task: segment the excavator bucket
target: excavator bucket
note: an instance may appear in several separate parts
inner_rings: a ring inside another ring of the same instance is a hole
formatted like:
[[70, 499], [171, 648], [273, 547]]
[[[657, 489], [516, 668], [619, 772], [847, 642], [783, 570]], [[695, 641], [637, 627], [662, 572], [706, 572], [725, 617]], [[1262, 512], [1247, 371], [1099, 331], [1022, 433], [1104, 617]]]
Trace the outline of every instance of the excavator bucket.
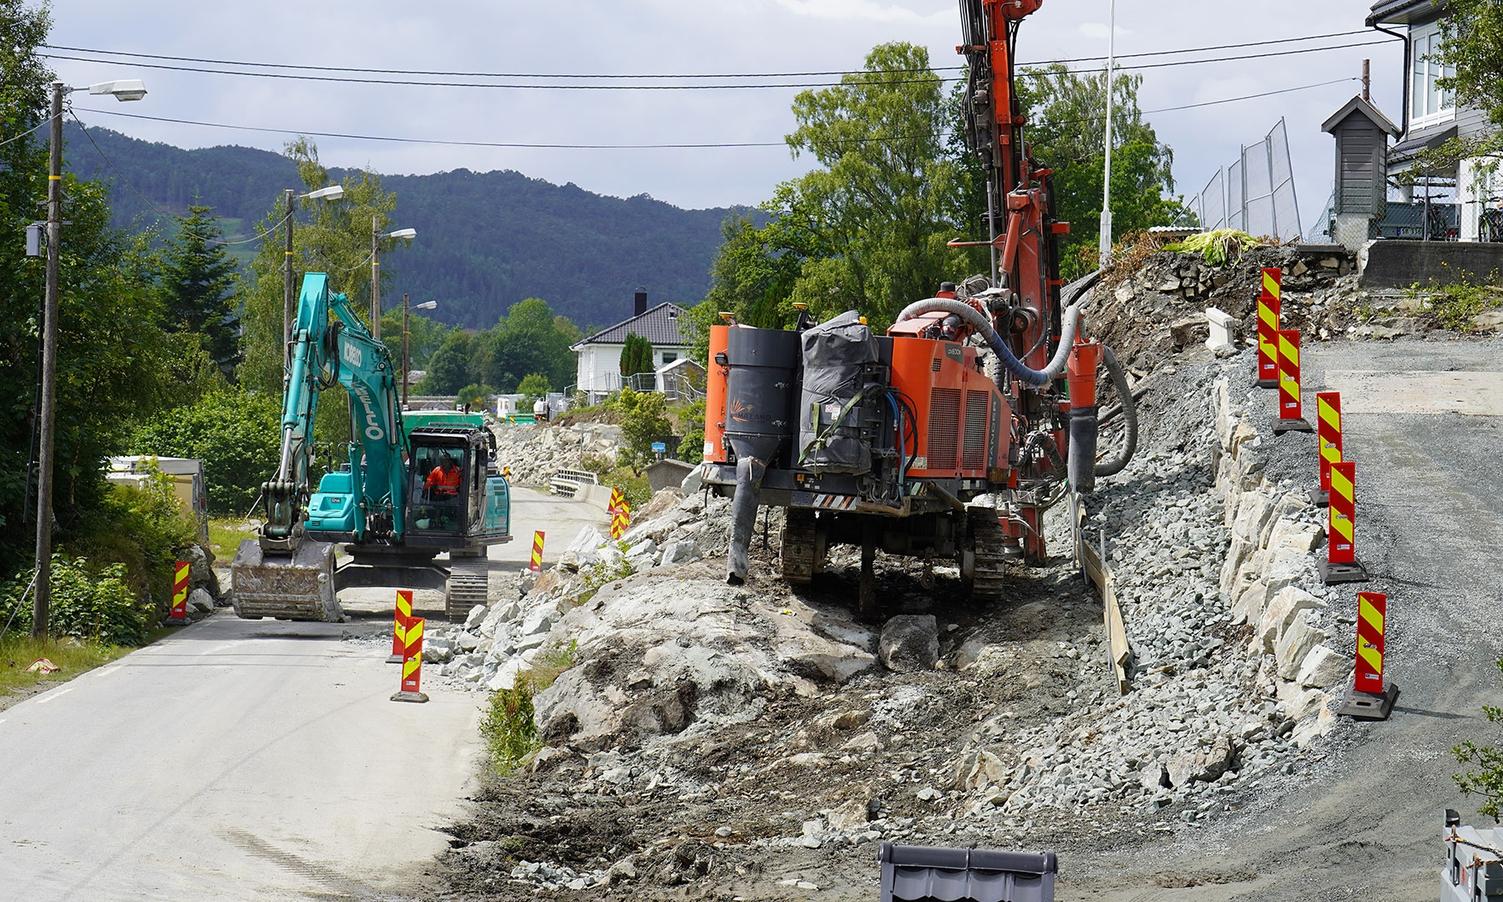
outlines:
[[291, 555], [266, 553], [256, 539], [242, 541], [232, 565], [233, 603], [236, 614], [243, 618], [271, 617], [290, 620], [340, 622], [344, 620], [334, 585], [334, 544], [304, 540]]

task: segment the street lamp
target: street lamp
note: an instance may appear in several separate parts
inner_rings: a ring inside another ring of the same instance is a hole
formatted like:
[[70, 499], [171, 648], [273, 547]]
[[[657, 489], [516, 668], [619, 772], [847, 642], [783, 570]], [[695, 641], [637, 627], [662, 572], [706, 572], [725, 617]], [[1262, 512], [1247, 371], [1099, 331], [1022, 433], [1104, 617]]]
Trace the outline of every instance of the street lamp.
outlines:
[[379, 341], [381, 337], [380, 321], [381, 317], [380, 288], [379, 251], [380, 240], [384, 238], [410, 240], [414, 239], [418, 233], [412, 228], [399, 229], [382, 235], [379, 231], [378, 216], [372, 216], [372, 242], [371, 263], [372, 267], [371, 308], [372, 337]]
[[1104, 138], [1105, 152], [1103, 207], [1101, 217], [1099, 243], [1099, 267], [1105, 267], [1110, 261], [1112, 245], [1111, 177], [1112, 173], [1113, 129], [1113, 97], [1115, 65], [1115, 12], [1116, 0], [1109, 0], [1109, 49], [1106, 71], [1106, 112]]
[[285, 207], [284, 254], [284, 287], [283, 358], [285, 374], [290, 365], [291, 326], [294, 314], [295, 281], [293, 266], [293, 221], [295, 200], [337, 200], [343, 197], [344, 189], [339, 183], [298, 195], [293, 189], [285, 189], [284, 194]]
[[408, 294], [404, 293], [403, 300], [402, 387], [401, 401], [403, 409], [407, 407], [410, 363], [409, 348], [409, 309], [428, 310], [436, 309], [439, 303], [435, 300], [428, 300], [409, 308]]
[[50, 155], [47, 197], [47, 246], [42, 341], [42, 361], [37, 492], [36, 579], [33, 600], [32, 636], [41, 640], [47, 636], [50, 604], [50, 567], [55, 420], [59, 261], [60, 257], [63, 97], [75, 91], [86, 90], [91, 94], [113, 96], [123, 102], [143, 99], [147, 92], [143, 82], [135, 79], [101, 82], [81, 87], [70, 87], [61, 82], [52, 82], [50, 113]]

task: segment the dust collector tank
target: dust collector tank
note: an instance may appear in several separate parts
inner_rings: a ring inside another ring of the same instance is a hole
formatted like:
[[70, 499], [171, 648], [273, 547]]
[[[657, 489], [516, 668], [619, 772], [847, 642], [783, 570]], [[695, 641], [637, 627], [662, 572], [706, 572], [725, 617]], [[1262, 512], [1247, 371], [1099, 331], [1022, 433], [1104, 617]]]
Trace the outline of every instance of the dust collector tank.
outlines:
[[755, 458], [769, 464], [783, 461], [790, 446], [793, 433], [792, 410], [801, 350], [798, 333], [790, 331], [734, 326], [728, 329], [725, 423], [724, 436], [737, 458]]

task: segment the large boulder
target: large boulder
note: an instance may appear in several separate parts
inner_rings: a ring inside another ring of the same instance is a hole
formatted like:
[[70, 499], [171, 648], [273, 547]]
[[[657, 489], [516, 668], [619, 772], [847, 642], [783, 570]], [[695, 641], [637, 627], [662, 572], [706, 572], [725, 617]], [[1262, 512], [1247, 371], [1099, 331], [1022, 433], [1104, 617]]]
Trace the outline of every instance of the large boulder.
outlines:
[[1286, 629], [1276, 645], [1275, 654], [1279, 678], [1286, 680], [1293, 680], [1298, 676], [1300, 668], [1306, 657], [1314, 647], [1323, 643], [1327, 637], [1324, 632], [1310, 623], [1306, 615], [1301, 615], [1293, 620]]
[[900, 615], [889, 618], [883, 626], [879, 640], [878, 651], [879, 659], [887, 669], [897, 672], [907, 672], [933, 669], [938, 661], [939, 652], [938, 629], [936, 618], [932, 615]]
[[1236, 749], [1230, 738], [1220, 734], [1199, 747], [1185, 750], [1172, 757], [1165, 768], [1172, 787], [1182, 787], [1192, 782], [1214, 782], [1228, 770], [1235, 759]]

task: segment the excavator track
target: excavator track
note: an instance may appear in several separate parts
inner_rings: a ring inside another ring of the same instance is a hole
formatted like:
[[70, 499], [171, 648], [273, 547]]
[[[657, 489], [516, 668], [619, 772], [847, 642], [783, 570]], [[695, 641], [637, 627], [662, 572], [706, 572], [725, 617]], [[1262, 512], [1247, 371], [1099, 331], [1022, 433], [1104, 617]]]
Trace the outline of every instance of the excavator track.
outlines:
[[788, 508], [782, 536], [782, 574], [784, 581], [791, 585], [808, 586], [823, 566], [824, 553], [822, 537], [813, 511], [797, 508]]
[[487, 604], [489, 592], [489, 561], [485, 556], [472, 558], [467, 556], [451, 560], [445, 595], [445, 611], [447, 619], [453, 622], [463, 622], [475, 605]]
[[972, 567], [969, 579], [972, 601], [984, 603], [996, 603], [1003, 600], [1006, 587], [1005, 570], [1005, 537], [995, 509], [978, 507], [970, 510], [968, 514], [968, 533], [972, 558]]

